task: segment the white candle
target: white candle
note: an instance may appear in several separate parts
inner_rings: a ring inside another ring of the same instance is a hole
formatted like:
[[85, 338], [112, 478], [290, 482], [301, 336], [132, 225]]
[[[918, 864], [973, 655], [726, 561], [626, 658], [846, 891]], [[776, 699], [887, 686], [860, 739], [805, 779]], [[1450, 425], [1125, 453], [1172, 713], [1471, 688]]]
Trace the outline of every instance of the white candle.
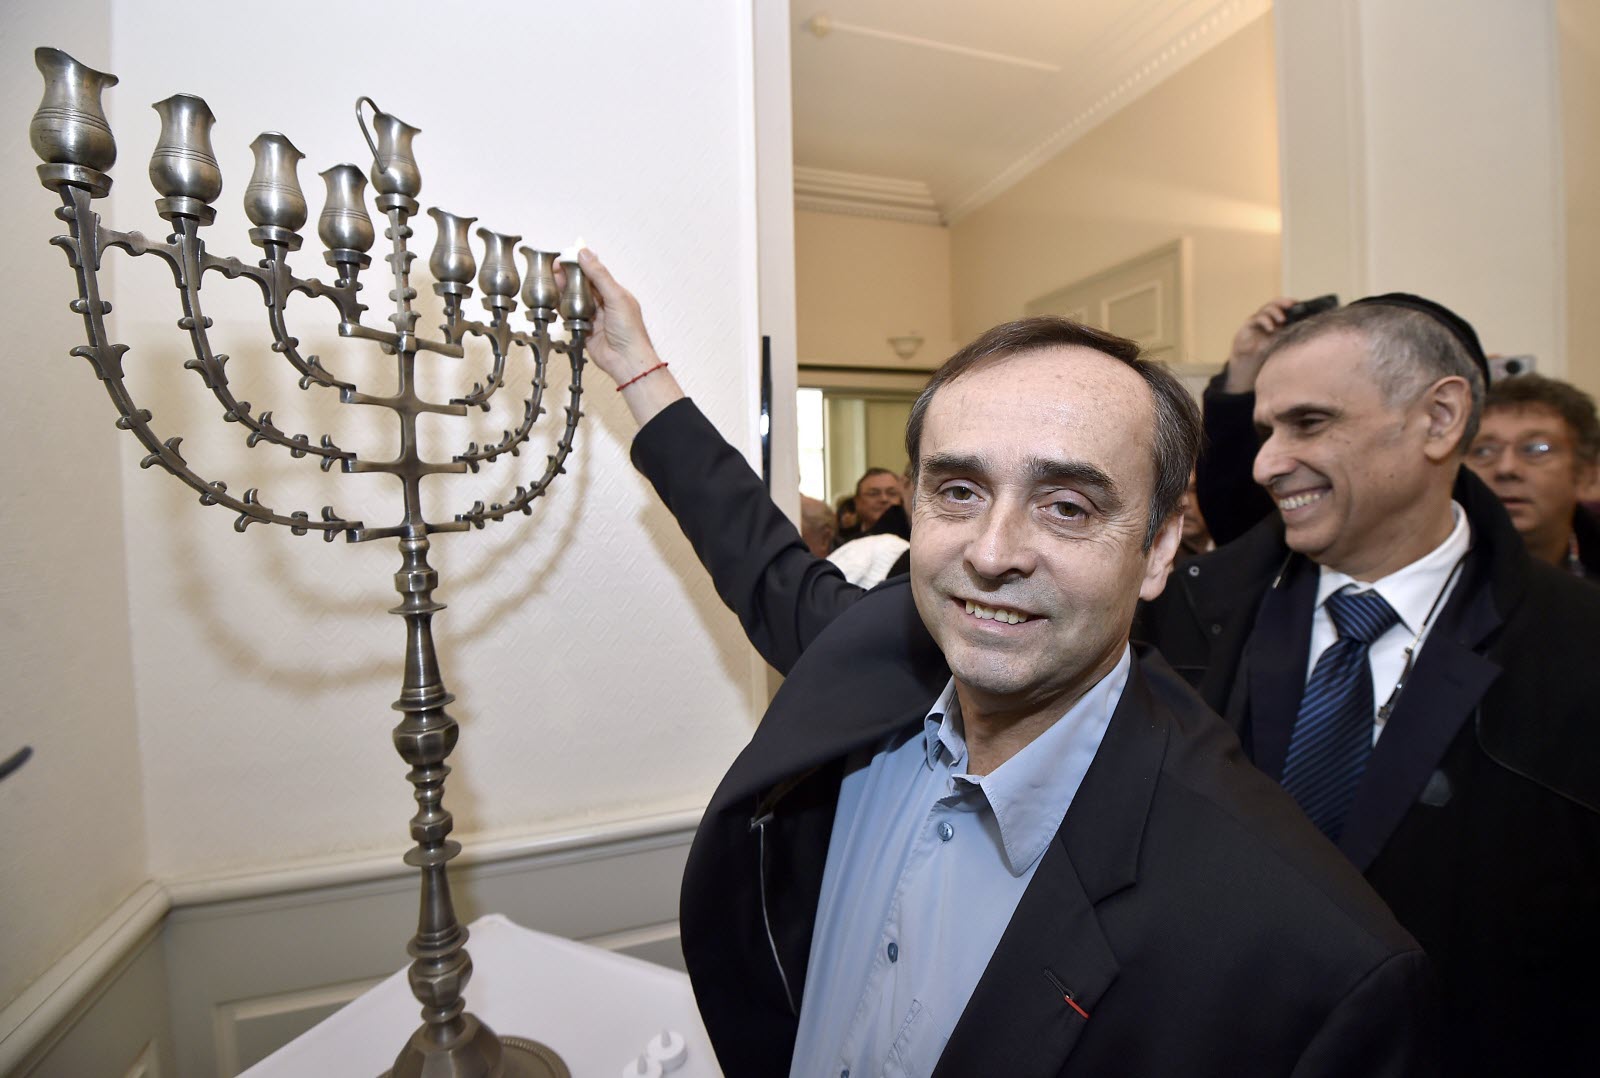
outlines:
[[637, 1059], [624, 1068], [622, 1074], [623, 1078], [662, 1078], [662, 1070], [661, 1065], [642, 1053]]
[[684, 1065], [687, 1055], [685, 1038], [679, 1032], [664, 1029], [647, 1047], [647, 1053], [650, 1059], [659, 1065], [664, 1074], [676, 1070]]
[[557, 261], [561, 263], [567, 263], [574, 264], [578, 263], [578, 252], [586, 246], [585, 242], [580, 235], [571, 246], [561, 252], [558, 256]]

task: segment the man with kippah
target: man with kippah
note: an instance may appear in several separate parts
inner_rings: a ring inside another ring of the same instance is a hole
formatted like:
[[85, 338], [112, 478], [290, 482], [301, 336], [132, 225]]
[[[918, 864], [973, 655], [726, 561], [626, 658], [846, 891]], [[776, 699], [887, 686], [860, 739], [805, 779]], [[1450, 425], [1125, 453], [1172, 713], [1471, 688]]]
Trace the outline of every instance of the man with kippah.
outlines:
[[[1281, 783], [1359, 869], [1434, 959], [1444, 989], [1446, 1074], [1592, 1074], [1598, 1050], [1593, 1016], [1600, 999], [1600, 728], [1593, 713], [1600, 688], [1593, 647], [1600, 638], [1600, 594], [1530, 556], [1498, 500], [1462, 462], [1480, 421], [1487, 366], [1472, 327], [1446, 308], [1413, 295], [1391, 293], [1283, 327], [1282, 302], [1263, 308], [1251, 395], [1223, 402], [1252, 416], [1260, 441], [1252, 471], [1277, 511], [1230, 543], [1179, 566], [1166, 593], [1145, 608], [1134, 636], [1154, 644], [1234, 726], [1255, 764]], [[1250, 433], [1220, 430], [1223, 445], [1241, 445]], [[1212, 411], [1206, 426], [1216, 439], [1224, 412]]]

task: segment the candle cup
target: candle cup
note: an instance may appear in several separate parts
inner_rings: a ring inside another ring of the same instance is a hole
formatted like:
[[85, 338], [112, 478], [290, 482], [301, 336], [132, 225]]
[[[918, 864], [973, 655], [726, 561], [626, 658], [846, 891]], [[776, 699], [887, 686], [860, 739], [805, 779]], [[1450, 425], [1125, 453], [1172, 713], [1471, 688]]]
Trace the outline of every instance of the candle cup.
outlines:
[[318, 224], [318, 236], [329, 250], [345, 250], [363, 253], [369, 250], [375, 241], [375, 230], [364, 201], [366, 180], [357, 166], [347, 163], [334, 166], [319, 174], [326, 182], [327, 196]]
[[[371, 97], [361, 97], [357, 103], [357, 116], [374, 158], [370, 174], [374, 190], [380, 195], [399, 195], [414, 200], [420, 192], [421, 186], [420, 170], [413, 156], [412, 141], [421, 131], [393, 115], [381, 111]], [[376, 140], [368, 129], [361, 108], [362, 104], [372, 105]]]
[[565, 285], [560, 298], [560, 312], [564, 320], [570, 323], [581, 323], [584, 327], [591, 323], [597, 310], [590, 285], [578, 261], [574, 257], [570, 259], [564, 258], [560, 261], [565, 275]]
[[430, 272], [436, 281], [436, 293], [465, 296], [471, 293], [471, 283], [477, 264], [469, 243], [468, 230], [477, 218], [458, 216], [434, 207], [427, 210], [437, 226], [437, 239], [428, 263]]
[[496, 233], [480, 227], [475, 234], [485, 243], [485, 254], [478, 278], [478, 284], [485, 294], [484, 305], [490, 309], [514, 307], [520, 279], [512, 254], [521, 237]]
[[553, 322], [559, 303], [559, 294], [554, 275], [555, 253], [536, 250], [525, 246], [518, 249], [527, 259], [527, 271], [525, 275], [522, 296], [523, 303], [529, 310], [529, 316], [538, 321]]
[[299, 247], [301, 239], [297, 234], [308, 219], [308, 206], [297, 179], [297, 165], [305, 157], [282, 133], [264, 131], [250, 144], [255, 160], [255, 167], [244, 196], [244, 206], [247, 217], [255, 227], [250, 234], [252, 240], [263, 247], [269, 242], [283, 243], [292, 250]]
[[61, 50], [43, 47], [35, 50], [35, 62], [45, 81], [45, 93], [29, 124], [30, 144], [41, 160], [40, 177], [50, 187], [68, 184], [90, 188], [92, 197], [100, 197], [109, 190], [110, 178], [104, 174], [116, 160], [116, 144], [101, 102], [102, 91], [119, 83], [116, 76], [89, 68]]
[[222, 191], [222, 177], [209, 137], [216, 118], [204, 100], [193, 95], [177, 94], [152, 105], [161, 118], [161, 132], [151, 158], [148, 171], [151, 183], [162, 197], [156, 204], [162, 218], [195, 217], [208, 224], [215, 216], [210, 206]]

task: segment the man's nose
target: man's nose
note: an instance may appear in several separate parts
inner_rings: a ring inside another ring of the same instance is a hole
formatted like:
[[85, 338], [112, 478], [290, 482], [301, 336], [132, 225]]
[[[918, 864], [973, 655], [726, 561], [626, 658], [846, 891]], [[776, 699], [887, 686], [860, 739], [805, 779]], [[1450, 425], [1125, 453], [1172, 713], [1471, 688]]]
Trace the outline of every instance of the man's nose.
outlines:
[[1253, 480], [1262, 486], [1267, 487], [1276, 479], [1288, 474], [1294, 469], [1294, 461], [1281, 449], [1278, 437], [1274, 434], [1269, 434], [1263, 442], [1253, 462]]
[[1513, 446], [1507, 445], [1499, 449], [1491, 464], [1492, 474], [1497, 478], [1511, 479], [1520, 477], [1522, 472], [1522, 459]]
[[1035, 566], [1037, 553], [1029, 527], [1026, 506], [1014, 507], [996, 506], [983, 515], [977, 533], [968, 544], [967, 560], [977, 574], [995, 580], [1010, 575], [1028, 575]]

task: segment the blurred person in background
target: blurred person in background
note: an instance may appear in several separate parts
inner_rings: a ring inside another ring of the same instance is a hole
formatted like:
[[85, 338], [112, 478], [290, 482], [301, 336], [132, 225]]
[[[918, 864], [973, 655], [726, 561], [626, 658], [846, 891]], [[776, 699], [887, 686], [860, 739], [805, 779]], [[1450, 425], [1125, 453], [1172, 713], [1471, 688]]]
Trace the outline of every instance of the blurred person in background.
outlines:
[[1600, 423], [1593, 398], [1567, 382], [1530, 373], [1502, 379], [1490, 385], [1479, 432], [1469, 451], [1467, 463], [1501, 500], [1532, 556], [1581, 577], [1600, 581], [1600, 525], [1580, 503], [1583, 491], [1594, 483], [1600, 468]]
[[811, 553], [816, 557], [825, 557], [833, 550], [836, 538], [837, 526], [833, 510], [825, 501], [807, 496], [801, 496], [801, 535]]

